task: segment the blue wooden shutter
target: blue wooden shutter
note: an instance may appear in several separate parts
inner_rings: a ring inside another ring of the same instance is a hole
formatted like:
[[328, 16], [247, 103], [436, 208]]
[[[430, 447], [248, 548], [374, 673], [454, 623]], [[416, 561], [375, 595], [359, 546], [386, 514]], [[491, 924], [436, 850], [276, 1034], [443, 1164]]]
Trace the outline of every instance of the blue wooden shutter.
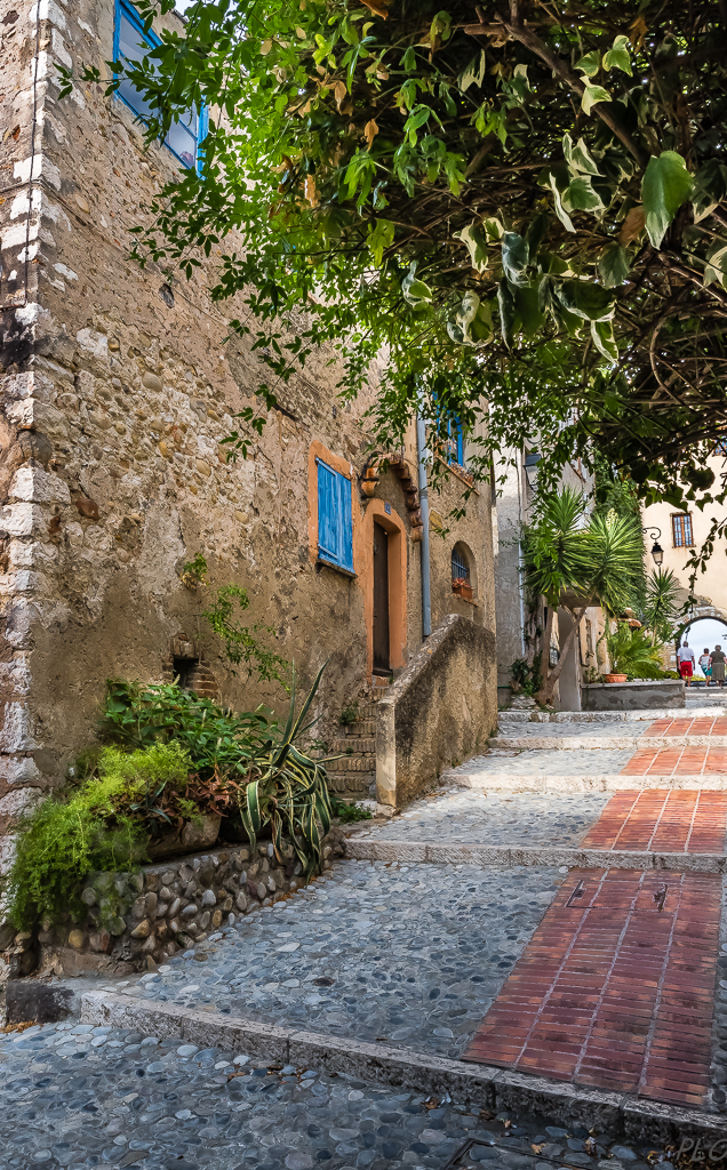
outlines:
[[352, 510], [351, 493], [351, 481], [346, 477], [334, 471], [320, 459], [317, 461], [318, 471], [318, 553], [321, 558], [353, 572]]

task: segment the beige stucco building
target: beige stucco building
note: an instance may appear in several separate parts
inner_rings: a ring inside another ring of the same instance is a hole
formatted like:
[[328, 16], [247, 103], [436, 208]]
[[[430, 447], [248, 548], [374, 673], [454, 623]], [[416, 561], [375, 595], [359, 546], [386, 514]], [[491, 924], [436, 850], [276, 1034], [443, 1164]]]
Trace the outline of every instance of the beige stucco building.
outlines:
[[[430, 534], [430, 569], [422, 575], [426, 509], [419, 489], [417, 436], [413, 422], [402, 451], [371, 453], [363, 414], [378, 386], [375, 368], [367, 392], [355, 403], [341, 403], [325, 353], [279, 390], [280, 402], [248, 457], [229, 464], [222, 440], [237, 427], [236, 417], [266, 376], [255, 355], [227, 335], [225, 316], [208, 298], [209, 273], [203, 269], [189, 283], [130, 261], [131, 229], [143, 215], [152, 193], [191, 153], [185, 141], [146, 150], [133, 113], [121, 99], [85, 84], [60, 101], [54, 64], [106, 66], [125, 4], [106, 0], [0, 0], [3, 62], [0, 90], [3, 129], [0, 296], [0, 405], [0, 818], [5, 825], [39, 792], [62, 781], [75, 755], [92, 736], [108, 677], [157, 679], [183, 669], [187, 679], [241, 708], [286, 703], [283, 692], [231, 671], [201, 615], [210, 594], [184, 586], [182, 568], [199, 553], [209, 561], [209, 591], [231, 582], [247, 588], [251, 603], [245, 620], [271, 627], [270, 648], [295, 662], [304, 685], [328, 659], [318, 705], [323, 727], [334, 725], [343, 706], [368, 694], [373, 678], [395, 674], [409, 662], [426, 633], [423, 580], [430, 582], [432, 629], [453, 612], [494, 638], [491, 501], [486, 485], [474, 494], [465, 518]], [[495, 712], [494, 649], [458, 687], [481, 696], [475, 737], [487, 738]], [[466, 470], [441, 451], [448, 471], [429, 505], [444, 518], [468, 487]], [[453, 574], [464, 559], [472, 587], [472, 599], [452, 591]]]
[[[723, 505], [708, 506], [701, 510], [695, 507], [688, 512], [678, 511], [669, 503], [657, 503], [644, 508], [642, 513], [648, 561], [651, 546], [656, 540], [663, 550], [662, 568], [673, 572], [681, 587], [680, 602], [686, 602], [691, 591], [690, 586], [691, 570], [688, 564], [694, 552], [702, 549], [715, 521], [720, 522], [727, 518], [727, 508]], [[723, 644], [727, 644], [727, 537], [723, 535], [715, 539], [713, 549], [704, 571], [696, 576], [693, 588], [696, 601], [679, 620], [675, 633], [679, 634], [686, 626], [701, 619], [713, 619], [726, 623]], [[715, 486], [719, 487], [727, 473], [727, 448], [720, 440], [706, 464], [715, 476]], [[694, 631], [693, 643], [699, 654], [707, 635], [700, 637], [698, 626]], [[676, 639], [667, 664], [676, 669]], [[721, 636], [712, 628], [711, 650], [715, 639]]]

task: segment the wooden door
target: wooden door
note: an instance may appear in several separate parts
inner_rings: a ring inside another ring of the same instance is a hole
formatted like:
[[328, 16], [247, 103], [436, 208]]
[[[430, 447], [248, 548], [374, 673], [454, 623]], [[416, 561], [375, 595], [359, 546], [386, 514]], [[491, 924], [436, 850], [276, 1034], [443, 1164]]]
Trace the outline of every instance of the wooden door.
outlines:
[[378, 524], [374, 522], [373, 575], [373, 668], [375, 673], [390, 673], [389, 581], [389, 566], [388, 533]]

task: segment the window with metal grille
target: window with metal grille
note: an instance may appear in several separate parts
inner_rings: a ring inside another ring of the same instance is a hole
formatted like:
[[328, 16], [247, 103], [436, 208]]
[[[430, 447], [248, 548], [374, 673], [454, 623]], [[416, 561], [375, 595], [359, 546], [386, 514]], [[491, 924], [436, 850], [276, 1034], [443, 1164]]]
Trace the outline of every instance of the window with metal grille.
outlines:
[[672, 514], [673, 546], [677, 548], [686, 547], [693, 547], [694, 543], [693, 538], [691, 514], [686, 513], [682, 514]]
[[471, 575], [470, 568], [461, 546], [456, 545], [452, 551], [451, 558], [452, 581], [463, 581], [470, 584]]
[[[131, 63], [140, 62], [149, 50], [158, 46], [161, 42], [152, 30], [147, 30], [141, 17], [128, 0], [116, 0], [113, 50], [114, 62], [127, 61]], [[185, 167], [200, 169], [202, 161], [199, 146], [207, 131], [207, 110], [203, 107], [200, 111], [192, 110], [172, 124], [163, 143]], [[151, 118], [153, 111], [129, 80], [123, 76], [116, 92], [117, 96], [130, 108], [140, 121], [147, 121]]]
[[351, 479], [335, 471], [320, 459], [317, 459], [318, 537], [318, 559], [353, 573], [352, 492]]
[[712, 454], [716, 456], [727, 456], [727, 437], [721, 437], [716, 442]]

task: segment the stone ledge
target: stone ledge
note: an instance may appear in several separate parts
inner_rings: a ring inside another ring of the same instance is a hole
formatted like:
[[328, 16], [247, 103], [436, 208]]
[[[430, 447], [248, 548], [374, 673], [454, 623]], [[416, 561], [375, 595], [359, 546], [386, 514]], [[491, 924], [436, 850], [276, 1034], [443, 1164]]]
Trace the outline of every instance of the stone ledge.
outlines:
[[533, 736], [499, 735], [489, 741], [490, 748], [512, 751], [552, 751], [635, 750], [639, 748], [660, 749], [672, 748], [676, 745], [688, 747], [727, 747], [727, 735], [686, 735], [670, 736], [666, 735], [650, 736], [643, 733], [636, 735], [601, 736], [595, 735], [551, 736]]
[[507, 772], [473, 772], [447, 771], [441, 775], [441, 783], [482, 791], [505, 791], [509, 793], [562, 791], [571, 793], [594, 791], [600, 792], [657, 788], [680, 789], [698, 789], [716, 791], [727, 791], [727, 774], [714, 773], [674, 775], [651, 774], [643, 776], [614, 773], [586, 775], [536, 773], [517, 775]]
[[652, 869], [679, 872], [727, 873], [727, 854], [715, 854], [618, 850], [613, 851], [564, 846], [521, 846], [474, 844], [435, 844], [405, 840], [398, 841], [390, 839], [374, 840], [357, 836], [347, 838], [344, 844], [345, 855], [348, 859], [390, 862], [444, 864], [465, 864], [500, 867], [529, 866], [566, 866], [570, 868], [627, 869], [646, 871]]
[[575, 1122], [610, 1130], [616, 1135], [656, 1143], [675, 1142], [688, 1137], [714, 1141], [724, 1135], [725, 1116], [638, 1100], [635, 1096], [595, 1090], [502, 1069], [385, 1045], [283, 1027], [255, 1019], [235, 1017], [106, 992], [87, 992], [81, 996], [80, 1018], [83, 1023], [129, 1029], [162, 1039], [175, 1038], [232, 1053], [246, 1052], [265, 1061], [312, 1065], [328, 1073], [340, 1073], [436, 1096], [449, 1094], [459, 1103], [492, 1110], [508, 1109], [533, 1111], [563, 1122]]

